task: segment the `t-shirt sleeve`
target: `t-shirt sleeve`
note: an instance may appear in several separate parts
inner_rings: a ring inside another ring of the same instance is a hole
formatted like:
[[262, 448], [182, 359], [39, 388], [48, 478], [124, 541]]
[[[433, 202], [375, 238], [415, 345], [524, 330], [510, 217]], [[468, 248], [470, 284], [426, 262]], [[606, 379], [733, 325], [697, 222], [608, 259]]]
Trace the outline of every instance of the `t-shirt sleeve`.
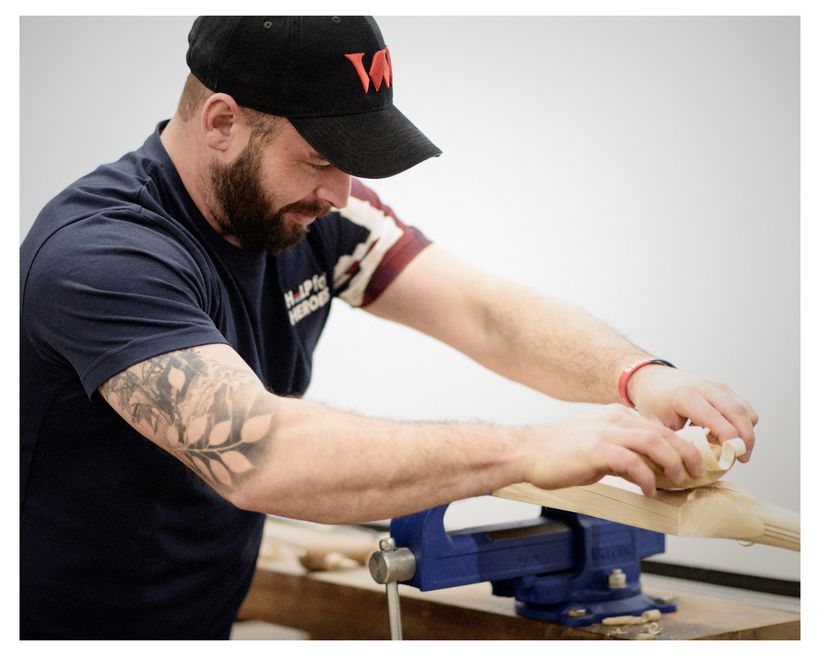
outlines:
[[346, 208], [339, 210], [338, 248], [333, 273], [333, 293], [354, 307], [364, 307], [375, 300], [390, 284], [415, 256], [431, 243], [419, 230], [402, 222], [389, 206], [383, 204], [377, 195], [358, 180], [354, 178], [349, 202]]
[[209, 308], [215, 301], [207, 277], [194, 252], [161, 230], [119, 217], [96, 216], [62, 227], [41, 246], [28, 272], [22, 291], [22, 327], [41, 358], [74, 368], [89, 398], [104, 381], [132, 365], [162, 353], [203, 344], [227, 342], [210, 317]]

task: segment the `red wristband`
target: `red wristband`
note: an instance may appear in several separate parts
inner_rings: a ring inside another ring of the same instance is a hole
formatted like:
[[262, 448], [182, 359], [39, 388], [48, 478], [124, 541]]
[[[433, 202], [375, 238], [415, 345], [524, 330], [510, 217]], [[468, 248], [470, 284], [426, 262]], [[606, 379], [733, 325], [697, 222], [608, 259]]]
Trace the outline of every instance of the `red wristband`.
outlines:
[[620, 375], [618, 383], [618, 393], [621, 400], [624, 404], [630, 408], [635, 407], [629, 398], [627, 392], [627, 384], [630, 378], [637, 370], [646, 365], [651, 364], [661, 364], [669, 367], [676, 368], [673, 364], [665, 360], [659, 359], [645, 359], [639, 360], [632, 363], [625, 368]]

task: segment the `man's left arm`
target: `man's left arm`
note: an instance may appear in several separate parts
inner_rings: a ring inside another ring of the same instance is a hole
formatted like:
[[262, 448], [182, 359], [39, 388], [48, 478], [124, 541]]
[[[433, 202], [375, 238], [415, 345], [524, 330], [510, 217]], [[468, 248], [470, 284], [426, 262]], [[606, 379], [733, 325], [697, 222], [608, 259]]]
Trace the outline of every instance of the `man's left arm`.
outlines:
[[[371, 314], [410, 326], [453, 347], [494, 372], [556, 398], [575, 402], [620, 403], [617, 390], [619, 375], [631, 362], [651, 356], [603, 323], [569, 303], [544, 297], [522, 286], [500, 280], [471, 267], [433, 244], [420, 253], [376, 300], [365, 307]], [[747, 461], [755, 442], [754, 427], [758, 418], [752, 407], [726, 385], [662, 365], [646, 365], [629, 378], [627, 395], [643, 415], [676, 430], [688, 420], [708, 428], [722, 441], [739, 435], [747, 445], [747, 454], [740, 459]]]

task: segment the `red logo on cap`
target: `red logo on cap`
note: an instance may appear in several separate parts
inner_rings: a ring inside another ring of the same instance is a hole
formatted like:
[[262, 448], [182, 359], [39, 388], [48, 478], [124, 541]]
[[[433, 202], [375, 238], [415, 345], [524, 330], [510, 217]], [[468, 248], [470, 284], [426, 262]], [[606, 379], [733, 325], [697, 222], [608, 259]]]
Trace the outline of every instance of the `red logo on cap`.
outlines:
[[374, 54], [369, 71], [365, 71], [363, 63], [363, 58], [365, 53], [358, 53], [344, 54], [351, 61], [358, 75], [363, 87], [365, 93], [368, 92], [371, 79], [377, 92], [380, 88], [383, 81], [386, 88], [390, 88], [392, 81], [392, 67], [388, 48], [385, 47]]

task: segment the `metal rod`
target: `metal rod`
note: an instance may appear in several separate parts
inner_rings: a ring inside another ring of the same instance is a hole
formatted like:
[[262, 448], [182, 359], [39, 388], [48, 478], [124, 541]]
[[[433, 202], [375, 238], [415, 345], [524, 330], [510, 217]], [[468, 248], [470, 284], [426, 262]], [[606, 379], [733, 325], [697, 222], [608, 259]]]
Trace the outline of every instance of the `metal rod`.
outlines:
[[388, 604], [388, 610], [391, 636], [391, 640], [402, 640], [402, 631], [400, 605], [398, 583], [394, 581], [386, 584], [386, 588]]

